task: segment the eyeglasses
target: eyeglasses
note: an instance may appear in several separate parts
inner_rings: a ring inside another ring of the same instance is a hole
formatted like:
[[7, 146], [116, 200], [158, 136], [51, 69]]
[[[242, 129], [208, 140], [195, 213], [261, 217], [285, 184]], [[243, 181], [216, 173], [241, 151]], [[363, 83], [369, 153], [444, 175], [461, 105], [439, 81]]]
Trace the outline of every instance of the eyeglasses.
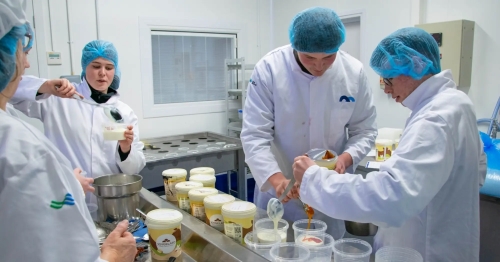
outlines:
[[394, 78], [383, 78], [383, 80], [384, 84], [388, 86], [392, 86], [392, 82], [390, 81]]
[[33, 32], [31, 27], [29, 23], [27, 23], [24, 25], [26, 29], [26, 32], [22, 42], [23, 46], [23, 51], [26, 52], [32, 47], [33, 43]]

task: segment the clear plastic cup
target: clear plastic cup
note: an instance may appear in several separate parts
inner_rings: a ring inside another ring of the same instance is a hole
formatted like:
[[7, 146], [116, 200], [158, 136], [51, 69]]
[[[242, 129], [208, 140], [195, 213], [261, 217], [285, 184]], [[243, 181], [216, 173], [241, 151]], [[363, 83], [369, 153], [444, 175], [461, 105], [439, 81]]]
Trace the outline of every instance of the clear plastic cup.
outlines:
[[[254, 226], [254, 230], [257, 234], [261, 232], [274, 231], [274, 223], [271, 219], [267, 218], [263, 218], [256, 221]], [[289, 227], [289, 223], [286, 220], [282, 219], [278, 221], [277, 230], [281, 237], [282, 241], [282, 242], [286, 242], [287, 238], [287, 231]]]
[[387, 246], [381, 248], [376, 252], [375, 257], [375, 262], [423, 262], [423, 258], [419, 252], [415, 250], [410, 248], [398, 247], [393, 247]]
[[278, 233], [277, 235], [275, 232], [273, 236], [274, 238], [271, 242], [267, 243], [260, 243], [257, 241], [253, 241], [253, 232], [248, 232], [244, 239], [244, 241], [245, 245], [250, 249], [269, 260], [271, 260], [272, 259], [270, 253], [271, 248], [281, 242], [281, 238]]
[[294, 239], [296, 239], [299, 235], [307, 233], [314, 234], [325, 233], [327, 228], [327, 227], [326, 223], [320, 220], [312, 219], [311, 220], [310, 227], [311, 228], [307, 229], [308, 223], [308, 219], [300, 219], [302, 220], [298, 220], [293, 223], [292, 227], [294, 231]]
[[335, 241], [333, 246], [334, 258], [334, 262], [369, 262], [370, 256], [372, 252], [372, 248], [368, 242], [359, 239], [349, 238], [341, 239]]
[[310, 253], [309, 262], [330, 262], [332, 258], [334, 240], [332, 236], [328, 234], [323, 233], [315, 234], [303, 234], [299, 236], [295, 239], [295, 243], [303, 246], [309, 249]]
[[284, 261], [282, 262], [303, 262], [308, 261], [310, 255], [310, 251], [306, 247], [299, 245], [291, 243], [281, 243], [273, 246], [270, 251], [270, 255], [273, 261], [278, 262]]
[[108, 123], [107, 123], [103, 125], [103, 139], [106, 140], [114, 141], [119, 140], [125, 140], [124, 132], [128, 129], [127, 128], [128, 124]]

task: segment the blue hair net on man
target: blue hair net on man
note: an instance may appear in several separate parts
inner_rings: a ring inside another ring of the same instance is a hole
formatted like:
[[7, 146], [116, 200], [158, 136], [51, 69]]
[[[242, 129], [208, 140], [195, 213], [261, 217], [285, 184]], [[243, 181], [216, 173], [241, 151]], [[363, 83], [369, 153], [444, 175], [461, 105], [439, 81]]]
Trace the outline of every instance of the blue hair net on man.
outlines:
[[121, 73], [118, 66], [118, 53], [116, 49], [112, 43], [107, 41], [99, 40], [95, 40], [90, 42], [83, 48], [82, 55], [81, 63], [83, 71], [82, 70], [81, 78], [85, 77], [85, 71], [88, 65], [93, 61], [98, 58], [103, 58], [113, 63], [115, 70], [115, 74], [112, 82], [109, 88], [116, 90], [119, 88]]
[[411, 27], [399, 29], [381, 41], [374, 51], [370, 61], [370, 65], [377, 74], [384, 78], [393, 78], [402, 75], [409, 76], [417, 80], [428, 74], [436, 74], [441, 72], [440, 59], [440, 54], [438, 46], [434, 38], [428, 33], [422, 29]]
[[289, 37], [292, 48], [300, 52], [315, 53], [324, 53], [331, 54], [337, 52], [345, 40], [345, 27], [336, 13], [331, 9], [319, 7], [314, 7], [305, 10], [297, 14], [292, 21], [289, 28]]

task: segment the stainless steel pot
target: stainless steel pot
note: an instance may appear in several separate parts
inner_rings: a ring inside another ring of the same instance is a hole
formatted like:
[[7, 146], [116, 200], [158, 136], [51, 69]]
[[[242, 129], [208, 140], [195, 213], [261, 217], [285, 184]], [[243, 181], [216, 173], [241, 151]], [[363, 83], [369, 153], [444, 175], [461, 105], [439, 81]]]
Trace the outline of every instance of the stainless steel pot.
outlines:
[[98, 204], [98, 213], [97, 215], [98, 223], [110, 219], [113, 221], [127, 219], [131, 217], [138, 217], [139, 215], [136, 210], [139, 206], [140, 196], [138, 194], [142, 187], [142, 176], [138, 175], [118, 174], [113, 174], [99, 177], [94, 180], [93, 186], [95, 190], [94, 194], [96, 195]]
[[346, 231], [351, 234], [357, 236], [374, 236], [377, 232], [379, 227], [371, 223], [362, 223], [350, 221], [345, 221], [345, 223]]

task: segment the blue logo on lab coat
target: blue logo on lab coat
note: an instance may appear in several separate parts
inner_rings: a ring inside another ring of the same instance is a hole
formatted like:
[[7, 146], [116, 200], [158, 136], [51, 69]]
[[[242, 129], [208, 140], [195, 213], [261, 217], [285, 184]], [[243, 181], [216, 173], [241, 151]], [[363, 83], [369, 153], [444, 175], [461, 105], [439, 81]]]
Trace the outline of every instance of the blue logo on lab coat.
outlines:
[[351, 96], [349, 96], [349, 97], [344, 95], [340, 97], [339, 102], [344, 102], [342, 101], [349, 102], [355, 102], [355, 99]]
[[63, 207], [65, 205], [75, 205], [74, 199], [70, 193], [67, 193], [64, 198], [63, 201], [51, 201], [51, 203], [50, 207], [55, 209], [59, 209]]

